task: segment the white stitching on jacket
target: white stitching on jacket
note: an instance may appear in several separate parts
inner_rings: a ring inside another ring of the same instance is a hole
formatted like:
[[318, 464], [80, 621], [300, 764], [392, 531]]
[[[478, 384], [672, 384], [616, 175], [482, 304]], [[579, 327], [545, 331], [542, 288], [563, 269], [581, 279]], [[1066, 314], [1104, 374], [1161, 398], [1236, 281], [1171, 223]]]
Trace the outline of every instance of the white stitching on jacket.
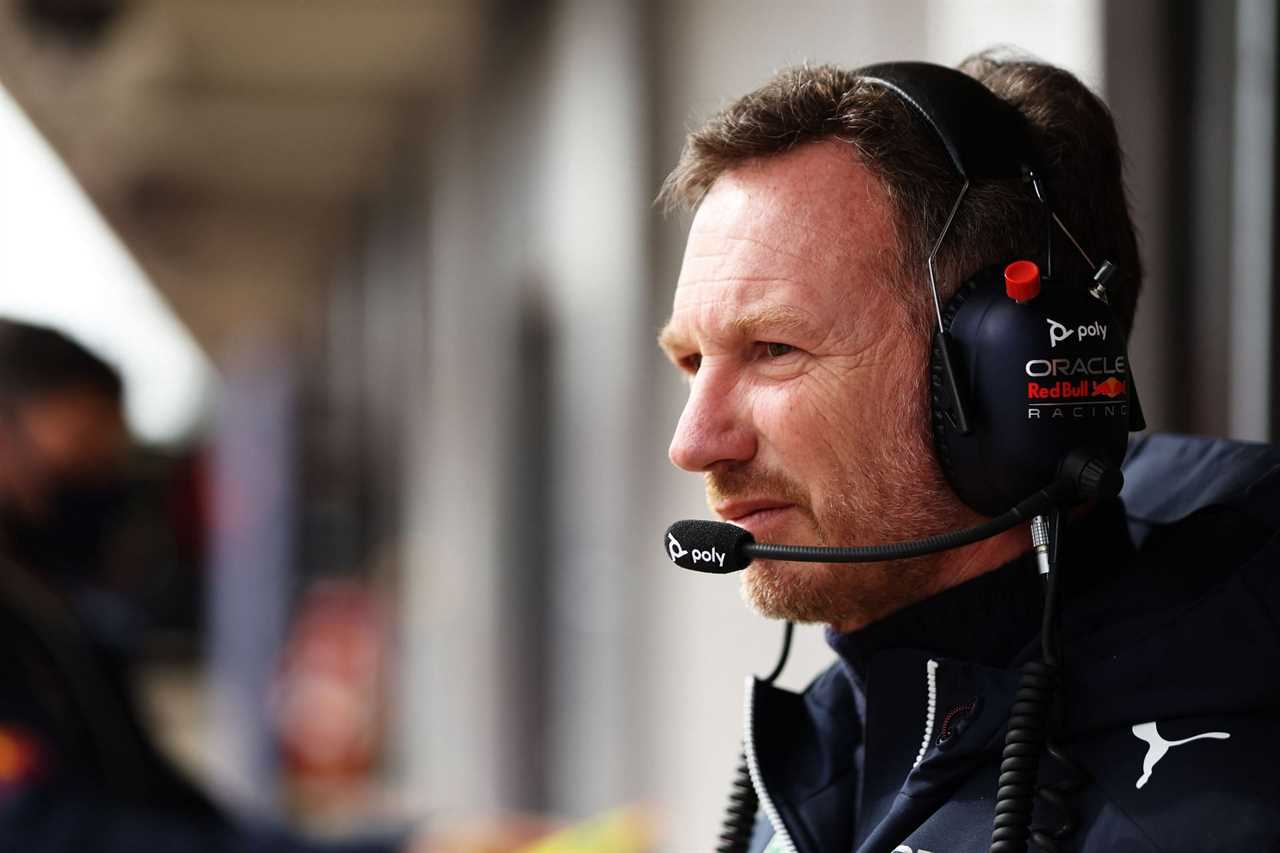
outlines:
[[798, 852], [765, 788], [759, 767], [754, 744], [753, 708], [756, 683], [754, 678], [747, 677], [747, 684], [744, 721], [745, 727], [744, 748], [753, 785], [760, 803], [774, 829], [775, 839], [786, 853], [798, 853]]
[[923, 739], [912, 767], [913, 770], [920, 765], [932, 739], [933, 729], [937, 706], [937, 693], [936, 672], [938, 665], [937, 661], [933, 659], [928, 659], [926, 669], [927, 695], [927, 704], [925, 724]]

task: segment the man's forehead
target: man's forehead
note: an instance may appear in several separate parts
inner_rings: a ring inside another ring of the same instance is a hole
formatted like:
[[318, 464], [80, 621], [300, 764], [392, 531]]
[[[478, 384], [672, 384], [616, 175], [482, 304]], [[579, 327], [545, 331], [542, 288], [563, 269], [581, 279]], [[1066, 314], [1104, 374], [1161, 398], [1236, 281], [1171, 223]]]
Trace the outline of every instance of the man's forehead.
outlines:
[[803, 144], [785, 153], [750, 159], [724, 172], [713, 184], [700, 207], [715, 203], [716, 196], [726, 197], [731, 193], [744, 191], [768, 197], [773, 208], [797, 228], [824, 233], [828, 236], [845, 234], [848, 228], [881, 230], [886, 234], [891, 234], [886, 193], [882, 181], [863, 165], [850, 145], [830, 140]]
[[879, 181], [858, 163], [847, 147], [832, 142], [805, 145], [787, 154], [753, 160], [719, 177], [698, 210], [691, 228], [675, 300], [676, 312], [706, 301], [709, 290], [719, 291], [715, 298], [746, 305], [767, 294], [801, 300], [815, 307], [850, 296], [859, 279], [880, 278], [894, 238], [891, 209]]
[[690, 248], [697, 248], [701, 240], [729, 235], [784, 252], [790, 251], [815, 260], [839, 259], [846, 263], [877, 252], [896, 243], [892, 211], [882, 182], [860, 163], [851, 149], [843, 143], [825, 141], [802, 145], [784, 154], [752, 159], [724, 173], [714, 182], [695, 215], [690, 234]]

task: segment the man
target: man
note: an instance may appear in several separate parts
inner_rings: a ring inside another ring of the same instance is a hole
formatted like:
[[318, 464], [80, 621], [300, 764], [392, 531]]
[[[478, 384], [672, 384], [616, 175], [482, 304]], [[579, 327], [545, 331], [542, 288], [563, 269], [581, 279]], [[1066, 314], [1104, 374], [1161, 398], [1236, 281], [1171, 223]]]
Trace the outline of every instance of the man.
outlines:
[[515, 820], [408, 841], [401, 832], [379, 839], [327, 844], [305, 840], [278, 828], [236, 819], [185, 777], [154, 743], [131, 690], [129, 648], [83, 605], [110, 522], [130, 440], [122, 416], [122, 382], [115, 370], [70, 339], [50, 329], [0, 319], [0, 850], [28, 853], [136, 853], [140, 851], [207, 853], [376, 853], [512, 849], [535, 838], [547, 827]]
[[[185, 777], [155, 746], [131, 691], [129, 648], [84, 606], [119, 496], [129, 440], [122, 413], [122, 382], [115, 370], [73, 341], [53, 330], [10, 321], [0, 323], [0, 849], [50, 853], [66, 851], [229, 851], [299, 853], [321, 849], [269, 827], [252, 827], [234, 820]], [[383, 842], [349, 846], [351, 851], [391, 851], [400, 845]]]
[[62, 577], [89, 573], [118, 497], [118, 485], [129, 444], [121, 408], [122, 384], [115, 370], [53, 330], [0, 320], [0, 548], [13, 560], [28, 564], [37, 563]]
[[[929, 369], [934, 312], [926, 261], [962, 185], [937, 135], [903, 97], [855, 73], [826, 66], [784, 71], [694, 131], [664, 189], [666, 202], [696, 208], [671, 316], [659, 342], [689, 383], [689, 396], [669, 449], [673, 464], [704, 476], [710, 509], [765, 542], [835, 545], [899, 542], [973, 526], [985, 519], [958, 499], [941, 471], [930, 434]], [[1250, 672], [1275, 671], [1280, 509], [1280, 455], [1266, 448], [1152, 439], [1131, 447], [1126, 509], [1119, 501], [1096, 502], [1075, 513], [1059, 557], [1064, 592], [1062, 713], [1055, 726], [1059, 760], [1044, 759], [1039, 781], [1073, 791], [1035, 806], [1036, 841], [1046, 850], [1261, 850], [1280, 846], [1272, 810], [1280, 795], [1274, 734], [1280, 689]], [[743, 574], [744, 595], [765, 617], [824, 623], [839, 660], [799, 697], [757, 682], [753, 691], [747, 749], [761, 809], [750, 849], [968, 852], [989, 850], [1001, 746], [1022, 662], [1037, 656], [1042, 596], [1025, 525], [965, 547], [920, 558], [858, 566], [756, 561]], [[1142, 274], [1123, 188], [1116, 130], [1104, 105], [1070, 74], [1050, 66], [985, 54], [961, 68], [1026, 116], [1055, 211], [1084, 250], [1055, 251], [1060, 274], [1088, 282], [1094, 272], [1081, 256], [1115, 261], [1109, 301], [1127, 335], [1133, 319]], [[942, 304], [968, 276], [990, 265], [1041, 256], [1046, 234], [1037, 198], [1018, 181], [974, 181], [936, 257]]]

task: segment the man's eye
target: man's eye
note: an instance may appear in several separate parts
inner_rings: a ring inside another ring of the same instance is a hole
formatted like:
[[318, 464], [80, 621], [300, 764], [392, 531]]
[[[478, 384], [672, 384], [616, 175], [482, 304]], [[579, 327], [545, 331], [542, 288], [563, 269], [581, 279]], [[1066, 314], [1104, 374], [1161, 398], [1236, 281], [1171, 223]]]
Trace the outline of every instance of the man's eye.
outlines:
[[693, 353], [679, 359], [679, 366], [686, 372], [690, 374], [696, 374], [701, 364], [702, 357], [700, 353]]
[[795, 350], [793, 346], [781, 343], [770, 342], [766, 344], [766, 349], [770, 357], [777, 358], [787, 355]]

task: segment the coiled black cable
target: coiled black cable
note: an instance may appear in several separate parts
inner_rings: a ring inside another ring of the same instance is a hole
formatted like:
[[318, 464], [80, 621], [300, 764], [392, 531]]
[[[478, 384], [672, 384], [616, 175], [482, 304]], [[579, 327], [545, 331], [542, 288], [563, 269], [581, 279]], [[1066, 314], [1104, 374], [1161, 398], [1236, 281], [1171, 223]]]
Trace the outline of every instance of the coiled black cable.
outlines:
[[1088, 772], [1059, 748], [1051, 739], [1045, 742], [1045, 751], [1067, 771], [1063, 780], [1051, 785], [1040, 786], [1037, 790], [1038, 796], [1052, 806], [1059, 814], [1060, 824], [1051, 834], [1038, 828], [1031, 831], [1030, 841], [1044, 853], [1064, 853], [1065, 849], [1060, 842], [1067, 840], [1080, 823], [1070, 797], [1084, 787], [1090, 779]]
[[745, 749], [739, 754], [739, 762], [732, 786], [716, 853], [744, 853], [748, 850], [754, 829], [755, 817], [759, 803], [751, 778]]
[[1047, 739], [1047, 728], [1058, 679], [1057, 666], [1042, 660], [1026, 662], [1022, 669], [1021, 679], [1010, 714], [1007, 733], [1001, 760], [991, 847], [991, 853], [1025, 853], [1035, 801], [1040, 755]]
[[[716, 853], [746, 853], [749, 848], [754, 830], [755, 818], [759, 805], [758, 797], [752, 781], [745, 747], [739, 756], [739, 761], [730, 793]], [[795, 625], [787, 621], [784, 628], [783, 644], [778, 661], [773, 670], [763, 681], [771, 684], [782, 672], [788, 659]]]
[[[1058, 572], [1056, 566], [1061, 512], [1056, 510], [1051, 515], [1052, 540], [1049, 555], [1050, 570], [1045, 577], [1045, 595], [1041, 635], [1041, 659], [1024, 663], [1020, 682], [1011, 711], [1001, 760], [990, 853], [1026, 853], [1028, 840], [1044, 853], [1065, 853], [1061, 842], [1068, 838], [1079, 823], [1069, 796], [1081, 789], [1089, 778], [1087, 772], [1059, 748], [1049, 737], [1060, 678], [1060, 660], [1058, 644]], [[1057, 811], [1061, 822], [1052, 833], [1030, 827], [1036, 797], [1046, 801]], [[1053, 785], [1036, 786], [1042, 750], [1066, 769], [1065, 779]]]

